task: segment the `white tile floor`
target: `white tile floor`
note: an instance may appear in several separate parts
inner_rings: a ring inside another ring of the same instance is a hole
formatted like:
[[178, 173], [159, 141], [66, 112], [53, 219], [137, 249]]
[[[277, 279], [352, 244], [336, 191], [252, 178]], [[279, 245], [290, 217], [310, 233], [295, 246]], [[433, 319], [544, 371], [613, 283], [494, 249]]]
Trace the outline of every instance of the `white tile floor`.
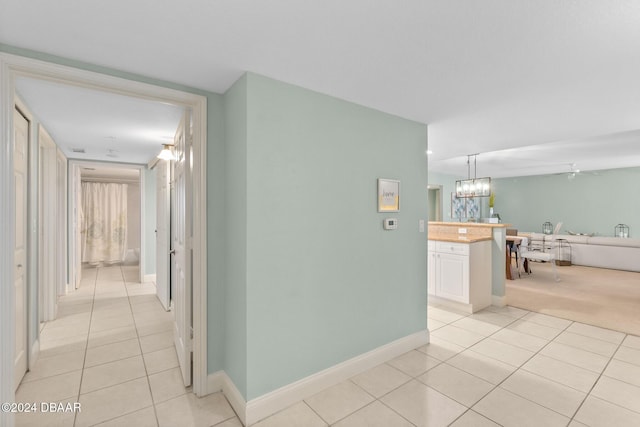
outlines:
[[[640, 337], [510, 307], [489, 309], [471, 316], [431, 305], [428, 312], [431, 343], [329, 388], [258, 423], [256, 427], [319, 426], [513, 426], [640, 426]], [[41, 340], [41, 357], [33, 370], [27, 374], [17, 393], [17, 402], [81, 402], [83, 411], [78, 414], [31, 414], [18, 417], [17, 426], [200, 426], [237, 427], [241, 424], [224, 396], [219, 393], [199, 399], [183, 387], [171, 336], [172, 314], [164, 312], [154, 295], [154, 285], [134, 283], [136, 271], [129, 267], [111, 267], [85, 271], [82, 289], [60, 300], [59, 320], [44, 325]]]

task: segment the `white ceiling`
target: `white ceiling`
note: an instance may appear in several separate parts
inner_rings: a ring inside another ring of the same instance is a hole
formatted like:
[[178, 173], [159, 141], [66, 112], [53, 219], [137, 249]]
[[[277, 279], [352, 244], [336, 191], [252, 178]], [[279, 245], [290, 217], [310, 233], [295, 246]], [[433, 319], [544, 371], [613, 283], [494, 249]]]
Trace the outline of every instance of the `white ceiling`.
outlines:
[[[634, 0], [349, 0], [188, 0], [158, 3], [117, 0], [106, 2], [29, 0], [4, 0], [0, 20], [0, 43], [39, 51], [222, 93], [245, 71], [251, 71], [414, 120], [429, 124], [430, 170], [466, 175], [466, 154], [511, 150], [491, 155], [496, 161], [504, 153], [520, 165], [519, 170], [535, 171], [531, 156], [541, 148], [546, 149], [544, 170], [565, 170], [570, 162], [585, 170], [589, 161], [599, 168], [626, 165], [637, 150], [640, 123], [640, 2]], [[507, 166], [491, 166], [488, 154], [477, 159], [484, 174], [499, 176]]]
[[[68, 158], [90, 160], [145, 164], [160, 152], [163, 144], [172, 144], [174, 136], [182, 116], [183, 108], [171, 105], [111, 93], [46, 81], [20, 77], [16, 81], [16, 91], [29, 108], [41, 121], [44, 126]], [[75, 149], [83, 149], [85, 153], [74, 152]]]

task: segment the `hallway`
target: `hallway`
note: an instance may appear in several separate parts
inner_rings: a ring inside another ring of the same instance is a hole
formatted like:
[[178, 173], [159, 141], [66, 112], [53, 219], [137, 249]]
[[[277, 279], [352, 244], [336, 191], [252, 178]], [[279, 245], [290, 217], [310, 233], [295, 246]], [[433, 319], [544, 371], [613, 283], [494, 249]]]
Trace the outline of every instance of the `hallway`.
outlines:
[[226, 399], [219, 392], [199, 400], [183, 384], [173, 343], [172, 314], [163, 310], [155, 294], [155, 287], [152, 283], [138, 284], [138, 266], [113, 266], [94, 269], [83, 269], [82, 285], [77, 291], [59, 299], [57, 320], [45, 324], [41, 332], [39, 358], [34, 369], [27, 373], [16, 393], [16, 402], [33, 403], [48, 402], [80, 402], [81, 412], [37, 413], [16, 414], [16, 426], [131, 426], [143, 427], [160, 425], [173, 426], [198, 424], [207, 419], [207, 424], [228, 427], [241, 426]]

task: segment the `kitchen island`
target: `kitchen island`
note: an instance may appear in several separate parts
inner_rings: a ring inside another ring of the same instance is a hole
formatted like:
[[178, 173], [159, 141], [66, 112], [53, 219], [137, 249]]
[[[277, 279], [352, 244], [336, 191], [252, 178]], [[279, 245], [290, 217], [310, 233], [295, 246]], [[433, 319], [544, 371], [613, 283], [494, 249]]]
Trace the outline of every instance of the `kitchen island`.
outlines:
[[[502, 242], [499, 254], [503, 253], [505, 224], [453, 223], [429, 222], [428, 247], [428, 291], [430, 303], [447, 305], [466, 312], [473, 313], [493, 304], [504, 305], [504, 258], [495, 261], [493, 246]], [[493, 291], [494, 271], [497, 262], [503, 276], [498, 276], [503, 293], [496, 298]]]

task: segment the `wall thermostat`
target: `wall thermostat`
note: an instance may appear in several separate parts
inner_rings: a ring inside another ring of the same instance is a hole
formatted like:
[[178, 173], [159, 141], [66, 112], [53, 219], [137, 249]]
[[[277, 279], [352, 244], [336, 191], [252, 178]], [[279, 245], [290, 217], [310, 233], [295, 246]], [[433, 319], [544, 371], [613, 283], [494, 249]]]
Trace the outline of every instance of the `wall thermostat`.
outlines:
[[397, 229], [398, 225], [398, 220], [395, 218], [385, 218], [383, 224], [383, 228], [386, 230], [393, 230]]

